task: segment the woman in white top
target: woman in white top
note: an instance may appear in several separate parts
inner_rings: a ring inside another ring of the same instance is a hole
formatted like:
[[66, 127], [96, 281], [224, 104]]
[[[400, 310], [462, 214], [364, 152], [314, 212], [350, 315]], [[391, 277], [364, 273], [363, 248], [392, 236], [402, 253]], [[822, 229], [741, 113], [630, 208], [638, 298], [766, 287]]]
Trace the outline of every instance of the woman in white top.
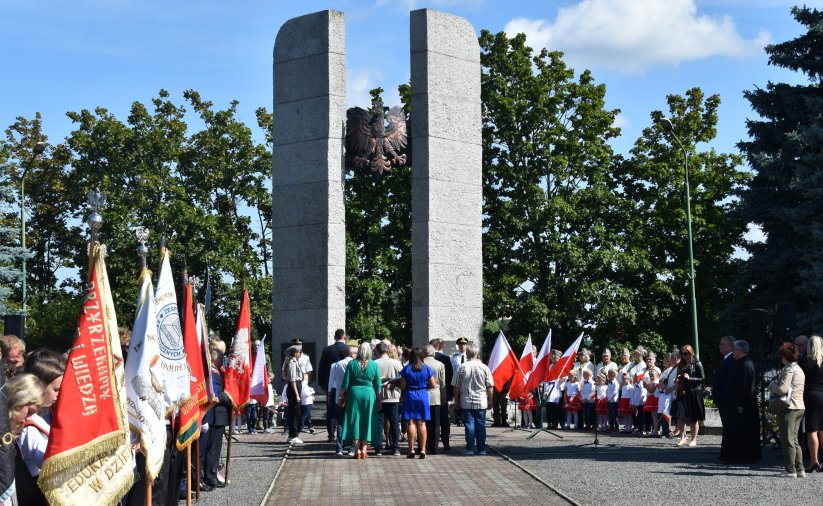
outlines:
[[56, 401], [61, 385], [65, 368], [65, 364], [61, 355], [50, 350], [41, 349], [35, 351], [26, 359], [25, 372], [32, 374], [39, 380], [44, 388], [44, 401], [39, 412], [27, 418], [18, 443], [21, 455], [32, 477], [38, 477], [48, 442], [48, 436], [50, 431], [51, 409]]

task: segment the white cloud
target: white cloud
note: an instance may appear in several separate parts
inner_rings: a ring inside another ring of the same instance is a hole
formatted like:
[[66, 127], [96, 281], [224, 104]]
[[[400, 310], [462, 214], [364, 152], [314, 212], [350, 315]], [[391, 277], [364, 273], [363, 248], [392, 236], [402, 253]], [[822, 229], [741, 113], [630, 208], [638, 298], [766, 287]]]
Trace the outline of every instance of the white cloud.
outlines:
[[695, 0], [583, 0], [573, 6], [561, 8], [554, 21], [537, 19], [517, 18], [509, 22], [503, 30], [511, 36], [521, 32], [526, 33], [529, 46], [561, 50], [574, 67], [607, 68], [626, 73], [637, 73], [658, 65], [676, 65], [680, 62], [716, 56], [745, 57], [759, 53], [769, 40], [769, 34], [763, 30], [755, 39], [744, 39], [737, 31], [734, 21], [729, 16], [715, 17], [698, 14]]
[[613, 126], [619, 128], [627, 128], [631, 123], [628, 117], [624, 113], [620, 112], [615, 117], [613, 122]]
[[368, 68], [362, 69], [353, 69], [349, 68], [347, 71], [348, 75], [347, 84], [347, 99], [348, 107], [352, 107], [356, 106], [364, 108], [368, 108], [371, 103], [370, 91], [379, 86], [381, 81], [386, 78], [384, 72], [379, 69]]

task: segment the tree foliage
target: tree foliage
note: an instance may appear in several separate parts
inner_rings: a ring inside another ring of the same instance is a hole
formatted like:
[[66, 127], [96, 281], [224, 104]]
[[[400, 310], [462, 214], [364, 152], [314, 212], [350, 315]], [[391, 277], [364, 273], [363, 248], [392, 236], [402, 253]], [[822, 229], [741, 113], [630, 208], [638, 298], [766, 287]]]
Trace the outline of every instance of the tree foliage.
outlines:
[[[106, 194], [107, 202], [101, 213], [105, 219], [100, 239], [107, 245], [107, 265], [114, 292], [114, 303], [122, 324], [129, 326], [137, 298], [139, 265], [133, 228], [144, 225], [150, 229], [149, 250], [159, 252], [148, 259], [149, 269], [157, 269], [161, 240], [171, 252], [173, 270], [181, 280], [184, 271], [205, 278], [208, 264], [214, 296], [211, 326], [228, 339], [233, 334], [243, 283], [249, 289], [255, 315], [270, 319], [271, 280], [266, 263], [270, 257], [270, 150], [266, 143], [255, 142], [252, 130], [236, 118], [238, 102], [220, 111], [194, 91], [184, 92], [185, 104], [175, 103], [163, 89], [149, 106], [135, 101], [125, 121], [102, 108], [66, 113], [76, 126], [63, 143], [50, 148], [27, 177], [27, 205], [30, 211], [28, 244], [34, 256], [28, 278], [32, 291], [29, 337], [63, 347], [70, 341], [77, 314], [76, 305], [86, 266], [86, 229], [83, 224], [90, 211], [85, 194], [95, 188]], [[31, 121], [20, 118], [9, 128], [2, 148], [11, 153], [8, 171], [13, 181], [33, 143], [43, 140], [39, 117]], [[258, 127], [268, 132], [272, 116], [261, 108], [257, 111]], [[76, 274], [67, 276], [60, 291], [56, 282], [58, 269], [72, 269]], [[190, 123], [201, 126], [192, 130]]]
[[820, 147], [823, 143], [823, 38], [823, 14], [820, 10], [805, 7], [792, 9], [793, 16], [807, 31], [795, 39], [766, 47], [770, 64], [804, 74], [809, 79], [807, 84], [767, 83], [765, 87], [747, 91], [745, 95], [758, 117], [747, 121], [749, 139], [739, 143], [740, 150], [745, 154], [754, 174], [752, 181], [740, 194], [744, 219], [762, 228], [766, 241], [745, 244], [750, 256], [736, 286], [739, 299], [729, 310], [729, 317], [739, 316], [754, 308], [773, 309], [777, 303], [788, 302], [796, 305], [798, 326], [802, 329], [813, 330], [823, 325], [823, 277], [823, 254], [819, 244], [823, 236], [823, 157]]

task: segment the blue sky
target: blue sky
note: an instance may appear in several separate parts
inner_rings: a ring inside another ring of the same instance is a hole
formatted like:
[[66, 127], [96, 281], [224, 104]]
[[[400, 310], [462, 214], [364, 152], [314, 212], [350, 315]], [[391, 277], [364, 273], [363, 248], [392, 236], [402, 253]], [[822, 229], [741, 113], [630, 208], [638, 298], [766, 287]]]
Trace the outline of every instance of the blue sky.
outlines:
[[[162, 88], [169, 90], [176, 101], [182, 102], [182, 91], [191, 87], [222, 108], [235, 98], [240, 101], [240, 117], [253, 126], [255, 107], [272, 105], [272, 46], [279, 27], [289, 18], [329, 8], [346, 12], [349, 104], [368, 105], [368, 90], [378, 85], [389, 91], [387, 103], [396, 103], [396, 86], [409, 78], [408, 17], [411, 9], [430, 7], [467, 18], [477, 30], [527, 32], [531, 44], [566, 51], [568, 63], [576, 69], [590, 68], [597, 81], [607, 85], [607, 106], [622, 109], [618, 121], [624, 133], [614, 144], [617, 151], [626, 152], [649, 121], [650, 110], [665, 108], [665, 95], [700, 86], [707, 94], [720, 93], [722, 101], [718, 139], [711, 146], [728, 153], [746, 135], [744, 122], [752, 113], [741, 92], [771, 81], [801, 82], [802, 77], [767, 65], [763, 44], [788, 40], [802, 32], [789, 13], [793, 1], [775, 0], [441, 0], [286, 1], [146, 0], [0, 0], [0, 43], [3, 49], [3, 77], [0, 81], [0, 124], [4, 129], [18, 116], [33, 117], [37, 110], [43, 114], [45, 131], [52, 142], [59, 142], [73, 127], [64, 112], [103, 106], [125, 121], [132, 101], [148, 102]], [[821, 1], [806, 3], [820, 8]]]

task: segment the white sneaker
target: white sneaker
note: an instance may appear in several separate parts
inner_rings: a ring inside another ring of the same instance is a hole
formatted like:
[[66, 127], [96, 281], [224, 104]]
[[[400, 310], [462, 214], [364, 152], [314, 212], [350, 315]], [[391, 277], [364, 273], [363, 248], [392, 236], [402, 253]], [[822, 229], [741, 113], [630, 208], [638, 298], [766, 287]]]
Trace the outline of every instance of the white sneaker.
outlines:
[[783, 475], [788, 478], [797, 478], [797, 474], [795, 472], [791, 471], [791, 472], [788, 471], [783, 474]]
[[303, 441], [297, 437], [295, 437], [289, 440], [290, 445], [291, 444], [303, 444]]
[[806, 478], [806, 474], [804, 469], [803, 471], [802, 469], [798, 471], [797, 470], [796, 474], [798, 478]]

